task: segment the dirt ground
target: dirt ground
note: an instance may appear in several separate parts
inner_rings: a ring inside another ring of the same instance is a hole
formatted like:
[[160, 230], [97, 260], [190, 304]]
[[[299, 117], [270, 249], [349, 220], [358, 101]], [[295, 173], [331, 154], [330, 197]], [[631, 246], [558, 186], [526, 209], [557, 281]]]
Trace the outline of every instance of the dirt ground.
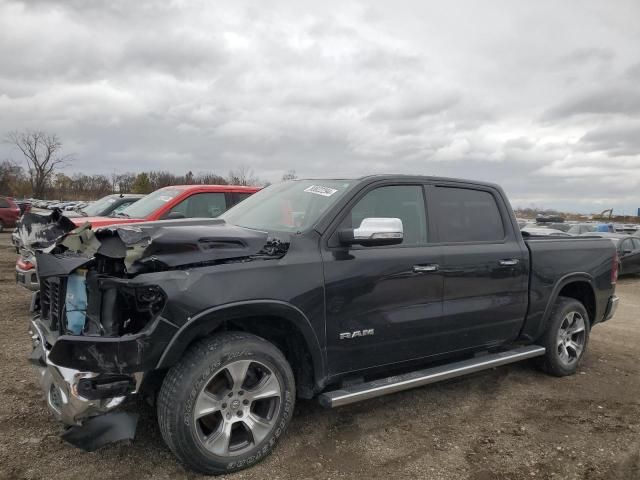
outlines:
[[[417, 389], [333, 410], [324, 410], [314, 402], [299, 402], [289, 431], [272, 456], [254, 468], [221, 478], [239, 479], [266, 478], [275, 479], [404, 478], [490, 480], [523, 479], [640, 479], [640, 278], [621, 278], [617, 290], [621, 300], [617, 316], [606, 324], [594, 328], [588, 353], [578, 375], [560, 379], [545, 376], [526, 363], [505, 367], [458, 380]], [[27, 360], [30, 344], [27, 332], [29, 292], [14, 285], [13, 270], [15, 258], [6, 233], [0, 235], [0, 479], [192, 479], [200, 477], [183, 469], [163, 443], [151, 407], [145, 408], [134, 443], [110, 445], [94, 453], [85, 453], [68, 445], [58, 438], [60, 427], [47, 412], [44, 399]]]

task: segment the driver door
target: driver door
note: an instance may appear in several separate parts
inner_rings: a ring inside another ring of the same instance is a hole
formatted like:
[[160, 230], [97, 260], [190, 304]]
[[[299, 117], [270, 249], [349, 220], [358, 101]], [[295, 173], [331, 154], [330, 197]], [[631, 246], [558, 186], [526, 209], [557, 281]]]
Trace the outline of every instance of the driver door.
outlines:
[[[442, 312], [443, 279], [437, 268], [440, 258], [440, 248], [429, 245], [428, 240], [424, 190], [422, 185], [380, 185], [360, 194], [343, 215], [323, 251], [323, 262], [325, 279], [327, 354], [330, 374], [342, 373], [409, 360], [427, 355], [436, 348], [437, 340], [433, 335]], [[355, 245], [341, 246], [337, 237], [337, 230], [358, 227], [364, 218], [399, 218], [403, 225], [403, 241], [399, 245], [368, 247]]]

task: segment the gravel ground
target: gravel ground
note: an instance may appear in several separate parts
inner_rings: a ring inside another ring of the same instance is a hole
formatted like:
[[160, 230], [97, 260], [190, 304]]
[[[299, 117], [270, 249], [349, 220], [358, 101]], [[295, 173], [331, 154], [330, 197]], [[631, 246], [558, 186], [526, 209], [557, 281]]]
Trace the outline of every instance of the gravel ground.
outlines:
[[[620, 309], [613, 320], [594, 329], [588, 353], [578, 375], [560, 379], [548, 377], [524, 363], [501, 368], [454, 381], [413, 390], [334, 410], [324, 410], [312, 402], [299, 402], [289, 432], [270, 458], [252, 469], [221, 478], [245, 479], [408, 478], [488, 480], [519, 479], [640, 479], [640, 318], [640, 278], [632, 277], [619, 280]], [[60, 427], [48, 414], [42, 394], [26, 359], [31, 347], [26, 333], [30, 293], [14, 285], [13, 272], [15, 257], [6, 234], [0, 234], [0, 445], [0, 479], [187, 479], [200, 478], [179, 465], [162, 442], [151, 407], [144, 408], [135, 442], [108, 446], [94, 453], [84, 453], [59, 440]]]

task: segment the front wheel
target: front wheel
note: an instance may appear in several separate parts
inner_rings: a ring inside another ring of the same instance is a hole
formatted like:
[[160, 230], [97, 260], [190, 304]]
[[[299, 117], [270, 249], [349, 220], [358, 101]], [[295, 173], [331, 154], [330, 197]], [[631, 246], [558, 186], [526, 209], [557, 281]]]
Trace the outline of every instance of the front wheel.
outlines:
[[217, 474], [235, 471], [251, 466], [266, 457], [286, 430], [292, 415], [295, 399], [295, 384], [292, 371], [284, 355], [272, 344], [257, 336], [238, 332], [221, 334], [200, 341], [192, 346], [181, 360], [167, 374], [158, 397], [158, 420], [164, 440], [177, 457], [190, 469], [206, 474]]
[[586, 350], [589, 338], [590, 328], [589, 316], [583, 304], [576, 299], [564, 297], [559, 297], [552, 312], [547, 329], [542, 338], [542, 344], [546, 349], [545, 356], [541, 357], [539, 365], [546, 373], [556, 376], [564, 376], [573, 375], [577, 370]]

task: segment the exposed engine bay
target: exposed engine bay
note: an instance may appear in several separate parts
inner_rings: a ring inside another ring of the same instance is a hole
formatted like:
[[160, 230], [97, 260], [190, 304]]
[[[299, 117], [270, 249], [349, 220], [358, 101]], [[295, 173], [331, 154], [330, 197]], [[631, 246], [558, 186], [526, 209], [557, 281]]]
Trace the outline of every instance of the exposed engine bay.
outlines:
[[[226, 224], [223, 220], [175, 220], [106, 227], [93, 231], [88, 223], [77, 228], [67, 218], [55, 212], [38, 220], [34, 214], [18, 229], [22, 244], [34, 250], [41, 286], [39, 304], [42, 317], [50, 319], [50, 328], [60, 334], [83, 335], [120, 336], [138, 332], [160, 312], [165, 302], [164, 292], [158, 286], [131, 286], [128, 280], [144, 273], [179, 270], [233, 262], [246, 262], [283, 257], [289, 244], [269, 237], [267, 233]], [[64, 302], [59, 301], [64, 292]]]

